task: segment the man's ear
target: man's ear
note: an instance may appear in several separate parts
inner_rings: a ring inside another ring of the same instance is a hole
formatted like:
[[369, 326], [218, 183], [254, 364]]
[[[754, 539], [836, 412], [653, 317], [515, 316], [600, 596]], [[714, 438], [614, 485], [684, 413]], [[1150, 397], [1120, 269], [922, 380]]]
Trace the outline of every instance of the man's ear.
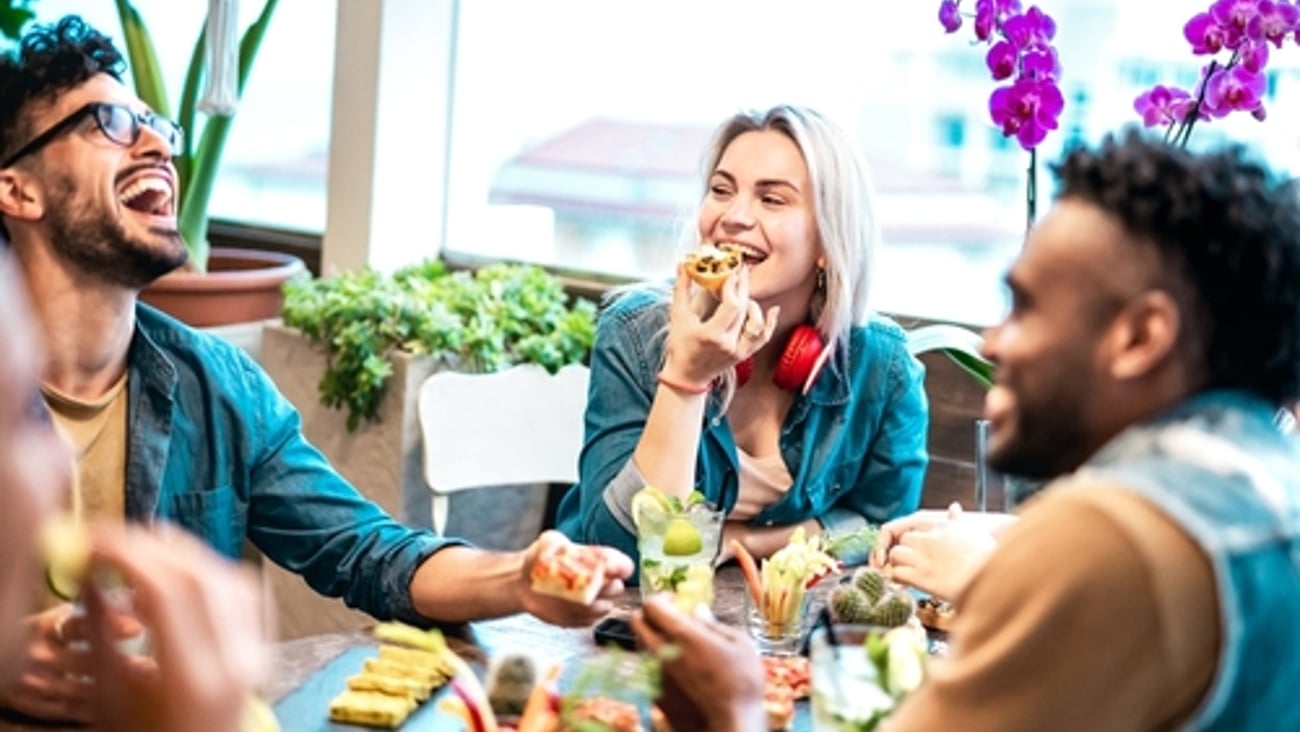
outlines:
[[0, 169], [0, 213], [11, 219], [31, 221], [39, 220], [44, 214], [43, 198], [40, 194], [31, 177], [13, 168]]
[[1159, 363], [1174, 351], [1180, 334], [1181, 316], [1177, 303], [1169, 293], [1159, 290], [1149, 290], [1133, 298], [1116, 317], [1107, 340], [1110, 375], [1119, 380], [1127, 380], [1141, 377], [1153, 371]]

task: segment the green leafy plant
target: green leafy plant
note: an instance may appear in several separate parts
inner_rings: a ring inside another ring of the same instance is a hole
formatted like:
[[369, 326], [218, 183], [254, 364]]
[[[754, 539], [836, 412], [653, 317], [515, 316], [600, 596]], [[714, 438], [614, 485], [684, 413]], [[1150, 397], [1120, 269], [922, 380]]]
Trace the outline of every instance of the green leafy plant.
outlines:
[[447, 367], [465, 371], [488, 373], [525, 363], [537, 364], [554, 373], [567, 364], [584, 362], [594, 340], [596, 306], [588, 300], [571, 300], [560, 281], [539, 267], [515, 264], [494, 264], [475, 271], [450, 271], [440, 261], [425, 261], [402, 269], [387, 277], [370, 269], [323, 278], [298, 280], [285, 285], [284, 324], [299, 329], [310, 341], [326, 346], [329, 364], [318, 388], [323, 405], [348, 409], [347, 429], [354, 431], [363, 419], [375, 420], [383, 390], [393, 370], [389, 357], [394, 351], [430, 355]]
[[[209, 249], [207, 234], [209, 216], [208, 206], [224, 148], [234, 115], [212, 115], [200, 126], [198, 107], [199, 92], [204, 80], [204, 62], [206, 47], [206, 28], [200, 32], [188, 65], [177, 115], [173, 116], [155, 47], [145, 22], [130, 0], [114, 0], [122, 27], [129, 61], [129, 68], [137, 95], [157, 113], [176, 120], [185, 131], [184, 151], [173, 160], [177, 168], [180, 197], [177, 202], [178, 228], [189, 252], [189, 266], [197, 271], [206, 271]], [[279, 0], [265, 0], [260, 14], [245, 32], [239, 45], [238, 91], [241, 95], [271, 18]], [[25, 0], [7, 0], [21, 3]]]
[[29, 8], [33, 0], [0, 0], [0, 36], [16, 41], [20, 38], [27, 23], [34, 19], [36, 13]]
[[960, 326], [945, 324], [933, 324], [912, 329], [908, 333], [908, 349], [914, 356], [929, 351], [941, 351], [987, 390], [993, 386], [995, 373], [995, 365], [981, 355], [982, 338], [979, 334]]

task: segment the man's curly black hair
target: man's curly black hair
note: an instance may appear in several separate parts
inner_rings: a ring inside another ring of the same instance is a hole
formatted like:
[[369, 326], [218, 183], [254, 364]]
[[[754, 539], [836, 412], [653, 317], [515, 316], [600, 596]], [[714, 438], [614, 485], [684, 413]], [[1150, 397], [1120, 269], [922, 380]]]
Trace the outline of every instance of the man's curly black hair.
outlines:
[[1202, 358], [1203, 388], [1232, 388], [1252, 392], [1279, 406], [1293, 403], [1300, 395], [1300, 191], [1293, 181], [1278, 180], [1263, 164], [1251, 161], [1240, 146], [1199, 156], [1134, 131], [1121, 136], [1108, 136], [1098, 150], [1075, 150], [1054, 168], [1061, 185], [1059, 197], [1090, 202], [1117, 218], [1135, 240], [1155, 248], [1166, 280], [1172, 278], [1180, 292], [1170, 293], [1183, 305], [1182, 321], [1193, 347], [1192, 357]]
[[71, 15], [51, 24], [33, 26], [22, 38], [15, 52], [0, 57], [0, 159], [5, 159], [39, 131], [30, 129], [30, 113], [33, 104], [49, 104], [60, 94], [78, 86], [99, 73], [106, 73], [121, 81], [126, 62], [109, 37], [94, 29], [78, 16]]

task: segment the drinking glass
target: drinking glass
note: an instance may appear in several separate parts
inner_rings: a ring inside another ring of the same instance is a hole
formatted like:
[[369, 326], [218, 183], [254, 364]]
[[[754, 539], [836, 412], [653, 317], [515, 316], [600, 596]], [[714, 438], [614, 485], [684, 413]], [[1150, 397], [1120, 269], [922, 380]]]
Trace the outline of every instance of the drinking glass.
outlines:
[[757, 644], [761, 653], [765, 655], [793, 655], [798, 653], [810, 617], [808, 611], [810, 595], [800, 589], [798, 597], [787, 603], [765, 602], [766, 608], [756, 605], [750, 591], [744, 591], [746, 628]]
[[843, 732], [850, 730], [870, 729], [880, 716], [892, 710], [895, 702], [881, 687], [876, 668], [867, 655], [865, 641], [870, 632], [883, 632], [889, 629], [866, 625], [837, 625], [828, 633], [826, 624], [815, 627], [810, 637], [812, 728], [814, 732]]
[[[646, 518], [637, 525], [640, 583], [643, 598], [658, 592], [671, 592], [677, 595], [686, 595], [694, 602], [711, 604], [713, 595], [714, 564], [718, 556], [725, 513], [704, 504], [696, 504], [679, 513], [665, 513], [660, 516]], [[698, 537], [699, 541], [682, 541], [686, 537]]]

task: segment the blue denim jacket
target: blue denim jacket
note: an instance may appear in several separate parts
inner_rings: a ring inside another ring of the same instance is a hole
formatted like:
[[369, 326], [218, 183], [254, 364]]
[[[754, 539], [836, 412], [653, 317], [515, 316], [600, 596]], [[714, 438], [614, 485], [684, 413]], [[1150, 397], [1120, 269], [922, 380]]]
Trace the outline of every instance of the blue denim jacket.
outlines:
[[[883, 317], [875, 317], [866, 325], [853, 327], [847, 339], [843, 339], [807, 396], [797, 397], [782, 427], [778, 446], [794, 482], [787, 494], [753, 518], [756, 526], [789, 525], [815, 517], [830, 531], [845, 531], [910, 513], [918, 507], [927, 458], [926, 446], [928, 418], [923, 366], [909, 354], [903, 329]], [[668, 310], [658, 294], [635, 289], [617, 299], [601, 314], [592, 359], [584, 442], [579, 465], [579, 482], [562, 497], [557, 516], [558, 528], [576, 541], [611, 545], [636, 558], [635, 530], [630, 514], [631, 496], [646, 484], [631, 460], [657, 387], [656, 376], [662, 364]], [[738, 497], [738, 458], [730, 426], [715, 396], [707, 407], [697, 460], [695, 489], [729, 512]]]
[[1205, 698], [1185, 727], [1194, 730], [1300, 730], [1300, 706], [1296, 687], [1300, 674], [1300, 512], [1300, 444], [1275, 428], [1273, 407], [1245, 393], [1220, 391], [1197, 396], [1150, 424], [1123, 432], [1083, 467], [1079, 475], [1126, 487], [1144, 496], [1186, 531], [1209, 557], [1215, 575], [1221, 618], [1221, 641], [1217, 671]]
[[350, 486], [302, 436], [299, 415], [255, 362], [235, 346], [191, 329], [144, 304], [137, 305], [137, 323], [128, 358], [128, 436], [126, 506], [127, 519], [137, 521], [167, 520], [194, 532], [226, 557], [239, 558], [246, 537], [274, 562], [302, 575], [309, 585], [326, 596], [341, 596], [347, 604], [382, 619], [398, 617], [409, 622], [427, 623], [413, 608], [409, 588], [417, 565], [448, 543], [432, 534], [403, 527]]

